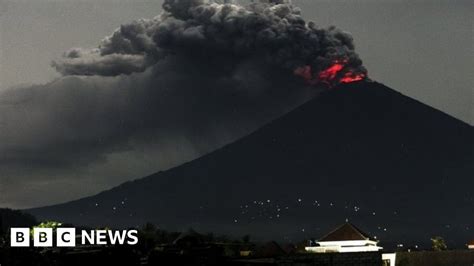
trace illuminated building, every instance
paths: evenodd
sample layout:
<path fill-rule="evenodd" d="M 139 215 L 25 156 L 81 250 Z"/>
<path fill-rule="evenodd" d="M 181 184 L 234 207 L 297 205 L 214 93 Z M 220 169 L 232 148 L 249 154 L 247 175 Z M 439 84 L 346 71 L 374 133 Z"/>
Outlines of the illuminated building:
<path fill-rule="evenodd" d="M 329 253 L 364 252 L 376 252 L 381 251 L 382 247 L 377 246 L 378 241 L 372 239 L 366 234 L 353 225 L 349 223 L 345 223 L 321 238 L 318 241 L 310 243 L 310 246 L 304 248 L 307 252 L 324 253 Z"/>

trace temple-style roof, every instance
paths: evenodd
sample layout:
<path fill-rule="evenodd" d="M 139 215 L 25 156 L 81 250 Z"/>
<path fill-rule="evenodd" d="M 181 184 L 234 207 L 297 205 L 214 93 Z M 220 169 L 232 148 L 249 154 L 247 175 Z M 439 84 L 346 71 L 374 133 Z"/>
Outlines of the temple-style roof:
<path fill-rule="evenodd" d="M 319 242 L 330 241 L 339 241 L 360 240 L 371 240 L 371 238 L 365 233 L 350 223 L 345 223 L 332 231 L 318 240 Z"/>

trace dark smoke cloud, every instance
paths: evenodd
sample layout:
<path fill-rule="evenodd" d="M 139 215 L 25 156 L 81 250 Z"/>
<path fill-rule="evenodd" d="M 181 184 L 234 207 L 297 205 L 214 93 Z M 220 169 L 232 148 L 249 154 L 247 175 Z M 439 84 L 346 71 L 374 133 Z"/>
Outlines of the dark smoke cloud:
<path fill-rule="evenodd" d="M 142 71 L 158 62 L 176 54 L 185 55 L 198 60 L 229 59 L 229 63 L 250 58 L 259 58 L 266 63 L 275 65 L 292 71 L 299 67 L 310 65 L 316 74 L 325 69 L 336 61 L 347 60 L 346 67 L 355 72 L 366 72 L 359 57 L 354 51 L 353 39 L 350 35 L 334 27 L 323 29 L 319 28 L 312 22 L 306 23 L 302 17 L 299 9 L 284 1 L 262 1 L 244 6 L 233 4 L 221 4 L 205 0 L 166 0 L 163 5 L 164 13 L 152 20 L 141 20 L 122 26 L 111 35 L 103 40 L 97 49 L 87 51 L 76 49 L 67 52 L 62 61 L 52 63 L 58 71 L 66 75 L 116 75 Z"/>
<path fill-rule="evenodd" d="M 164 4 L 164 13 L 154 19 L 137 21 L 122 26 L 93 49 L 74 48 L 64 54 L 62 59 L 52 65 L 65 76 L 48 84 L 0 91 L 0 205 L 13 203 L 22 206 L 42 205 L 93 193 L 131 178 L 135 178 L 174 166 L 197 157 L 244 135 L 313 97 L 318 91 L 293 74 L 294 68 L 309 64 L 315 69 L 325 69 L 334 59 L 345 58 L 353 69 L 364 70 L 354 48 L 350 35 L 334 28 L 324 30 L 302 20 L 298 9 L 284 1 L 261 2 L 243 6 L 230 3 L 224 4 L 203 0 L 167 0 Z M 52 196 L 53 189 L 64 190 L 65 185 L 70 189 Z M 47 198 L 41 197 L 44 193 L 52 194 Z M 23 193 L 17 193 L 19 186 Z"/>

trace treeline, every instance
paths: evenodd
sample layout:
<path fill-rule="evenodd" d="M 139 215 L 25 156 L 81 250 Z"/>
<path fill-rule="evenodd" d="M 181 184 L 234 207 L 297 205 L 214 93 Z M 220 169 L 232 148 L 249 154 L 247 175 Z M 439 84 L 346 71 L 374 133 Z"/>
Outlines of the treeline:
<path fill-rule="evenodd" d="M 138 228 L 139 238 L 139 243 L 138 248 L 143 252 L 147 252 L 160 245 L 173 244 L 181 244 L 190 242 L 194 245 L 199 245 L 211 243 L 230 244 L 252 245 L 250 235 L 245 235 L 240 238 L 232 237 L 225 235 L 220 235 L 212 233 L 198 233 L 191 228 L 186 231 L 182 232 L 167 231 L 158 227 L 152 223 L 147 223 Z"/>
<path fill-rule="evenodd" d="M 38 223 L 35 217 L 29 214 L 23 212 L 19 210 L 14 210 L 6 208 L 0 208 L 0 236 L 6 234 L 9 228 L 14 227 L 31 227 L 38 224 Z"/>

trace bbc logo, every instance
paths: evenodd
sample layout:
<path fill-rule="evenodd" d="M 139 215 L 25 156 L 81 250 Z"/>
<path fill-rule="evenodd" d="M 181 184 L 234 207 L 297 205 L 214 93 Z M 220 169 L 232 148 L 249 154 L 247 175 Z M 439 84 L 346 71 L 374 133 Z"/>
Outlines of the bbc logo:
<path fill-rule="evenodd" d="M 38 247 L 53 247 L 53 228 L 33 228 L 33 246 Z M 56 246 L 61 247 L 74 247 L 76 244 L 76 228 L 56 228 Z M 30 228 L 11 228 L 10 241 L 12 247 L 30 247 Z"/>

